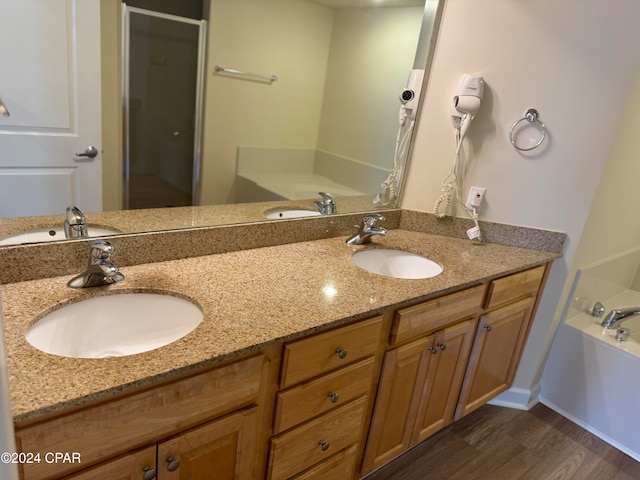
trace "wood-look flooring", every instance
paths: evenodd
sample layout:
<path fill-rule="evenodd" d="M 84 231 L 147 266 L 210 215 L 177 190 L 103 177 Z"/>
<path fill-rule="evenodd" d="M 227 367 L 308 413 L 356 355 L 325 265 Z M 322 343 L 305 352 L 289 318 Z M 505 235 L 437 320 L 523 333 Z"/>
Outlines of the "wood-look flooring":
<path fill-rule="evenodd" d="M 635 480 L 640 479 L 640 463 L 631 458 L 545 406 L 539 403 L 528 412 L 486 405 L 439 432 L 400 457 L 367 476 L 366 480 Z"/>

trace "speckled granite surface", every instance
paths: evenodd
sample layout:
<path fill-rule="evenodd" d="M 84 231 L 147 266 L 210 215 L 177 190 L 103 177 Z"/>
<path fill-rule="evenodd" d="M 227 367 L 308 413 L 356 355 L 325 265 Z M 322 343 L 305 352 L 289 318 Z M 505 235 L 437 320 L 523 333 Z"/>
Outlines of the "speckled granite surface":
<path fill-rule="evenodd" d="M 6 284 L 1 289 L 8 357 L 13 415 L 17 422 L 25 421 L 161 380 L 272 344 L 377 313 L 383 310 L 451 291 L 527 267 L 542 264 L 560 256 L 560 252 L 536 250 L 495 244 L 476 245 L 468 240 L 395 228 L 384 238 L 376 238 L 373 246 L 347 246 L 343 235 L 238 251 L 121 267 L 126 279 L 117 285 L 92 289 L 75 290 L 65 287 L 70 275 Z M 40 352 L 25 341 L 25 334 L 30 325 L 54 306 L 80 300 L 89 296 L 147 290 L 179 294 L 191 298 L 203 308 L 204 319 L 200 326 L 182 339 L 156 350 L 126 357 L 90 360 L 59 357 Z M 420 280 L 399 280 L 369 273 L 352 264 L 351 256 L 356 250 L 381 246 L 411 251 L 426 255 L 444 266 L 444 272 L 435 278 Z M 187 253 L 195 244 L 182 244 Z M 347 227 L 342 225 L 331 233 Z"/>
<path fill-rule="evenodd" d="M 113 260 L 119 267 L 207 255 L 338 236 L 347 236 L 356 232 L 354 225 L 361 223 L 364 213 L 321 216 L 275 221 L 180 229 L 169 231 L 110 236 L 109 240 L 115 248 Z M 30 245 L 7 246 L 0 248 L 0 284 L 12 283 L 79 272 L 86 268 L 90 243 L 95 239 L 79 239 Z M 399 228 L 401 210 L 380 210 L 385 217 L 384 226 L 389 229 Z M 3 264 L 11 268 L 2 268 Z"/>
<path fill-rule="evenodd" d="M 265 214 L 270 209 L 283 207 L 316 211 L 312 200 L 287 200 L 281 201 L 184 207 L 95 212 L 84 212 L 89 226 L 104 228 L 127 234 L 213 226 L 260 222 L 268 221 Z M 57 215 L 8 218 L 0 218 L 0 238 L 27 230 L 43 228 L 62 227 L 65 217 L 64 211 Z M 349 197 L 335 196 L 338 213 L 353 213 L 374 210 L 371 196 Z"/>

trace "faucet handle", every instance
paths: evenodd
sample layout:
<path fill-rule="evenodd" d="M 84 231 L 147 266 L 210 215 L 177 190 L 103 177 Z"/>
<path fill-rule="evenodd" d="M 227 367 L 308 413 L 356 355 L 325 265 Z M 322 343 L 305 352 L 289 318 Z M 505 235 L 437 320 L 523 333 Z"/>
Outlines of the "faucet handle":
<path fill-rule="evenodd" d="M 592 308 L 590 314 L 596 318 L 600 318 L 604 315 L 605 311 L 605 306 L 600 302 L 598 300 Z"/>
<path fill-rule="evenodd" d="M 365 224 L 370 227 L 374 227 L 378 220 L 379 221 L 384 221 L 385 217 L 380 214 L 374 213 L 375 214 L 370 214 L 366 215 L 363 219 L 364 224 Z"/>
<path fill-rule="evenodd" d="M 322 204 L 325 205 L 330 205 L 335 203 L 331 195 L 327 193 L 323 192 L 318 192 L 318 193 L 322 198 Z"/>
<path fill-rule="evenodd" d="M 111 255 L 115 249 L 111 243 L 105 240 L 96 240 L 91 243 L 90 248 L 90 256 L 92 261 L 109 260 Z"/>

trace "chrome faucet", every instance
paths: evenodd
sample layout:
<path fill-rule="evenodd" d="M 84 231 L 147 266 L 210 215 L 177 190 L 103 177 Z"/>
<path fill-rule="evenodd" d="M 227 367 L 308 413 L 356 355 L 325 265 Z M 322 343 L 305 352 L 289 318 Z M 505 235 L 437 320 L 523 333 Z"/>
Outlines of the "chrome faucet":
<path fill-rule="evenodd" d="M 124 280 L 124 275 L 120 273 L 117 266 L 111 262 L 110 257 L 114 250 L 113 245 L 105 240 L 96 240 L 91 243 L 90 248 L 89 263 L 87 268 L 84 272 L 70 280 L 67 285 L 72 288 L 84 288 L 108 285 Z"/>
<path fill-rule="evenodd" d="M 323 192 L 319 192 L 322 198 L 322 201 L 315 201 L 314 204 L 317 210 L 323 215 L 332 214 L 336 214 L 337 210 L 335 202 L 330 194 Z"/>
<path fill-rule="evenodd" d="M 628 307 L 630 308 L 616 309 L 609 312 L 604 319 L 600 325 L 606 329 L 611 329 L 616 328 L 625 320 L 630 317 L 640 315 L 640 307 Z"/>
<path fill-rule="evenodd" d="M 358 230 L 356 234 L 348 238 L 345 242 L 349 245 L 355 245 L 370 244 L 373 236 L 376 235 L 386 236 L 388 231 L 384 228 L 375 226 L 377 222 L 385 220 L 383 216 L 379 214 L 372 214 L 364 216 L 361 226 L 355 225 Z"/>
<path fill-rule="evenodd" d="M 88 234 L 85 216 L 77 207 L 71 205 L 66 208 L 66 218 L 63 225 L 66 238 L 81 238 L 88 237 Z"/>

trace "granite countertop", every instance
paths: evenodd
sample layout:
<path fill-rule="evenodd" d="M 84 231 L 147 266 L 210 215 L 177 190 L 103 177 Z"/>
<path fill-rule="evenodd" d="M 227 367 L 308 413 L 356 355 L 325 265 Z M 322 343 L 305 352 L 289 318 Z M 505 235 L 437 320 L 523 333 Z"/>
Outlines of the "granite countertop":
<path fill-rule="evenodd" d="M 1 287 L 13 417 L 17 423 L 34 420 L 42 416 L 166 379 L 283 341 L 378 313 L 384 310 L 451 291 L 525 268 L 542 264 L 559 257 L 559 253 L 493 244 L 478 245 L 468 240 L 396 228 L 369 246 L 347 246 L 343 236 L 120 268 L 127 279 L 113 286 L 74 290 L 65 286 L 71 275 L 7 284 Z M 30 325 L 53 307 L 93 296 L 128 291 L 152 291 L 187 296 L 202 308 L 205 318 L 196 329 L 178 341 L 155 350 L 131 356 L 100 359 L 73 359 L 43 353 L 26 343 L 25 334 Z M 395 279 L 370 273 L 354 265 L 350 257 L 357 250 L 382 246 L 420 253 L 440 263 L 445 269 L 438 277 L 417 280 Z"/>
<path fill-rule="evenodd" d="M 285 200 L 279 201 L 164 208 L 95 212 L 84 212 L 89 227 L 109 229 L 119 233 L 133 233 L 157 231 L 252 222 L 262 222 L 269 221 L 264 214 L 270 210 L 280 208 L 309 210 L 315 212 L 314 200 Z M 8 218 L 0 218 L 0 238 L 33 229 L 62 227 L 65 219 L 65 212 L 55 215 Z M 372 210 L 372 195 L 352 197 L 334 197 L 340 213 L 366 212 Z"/>

